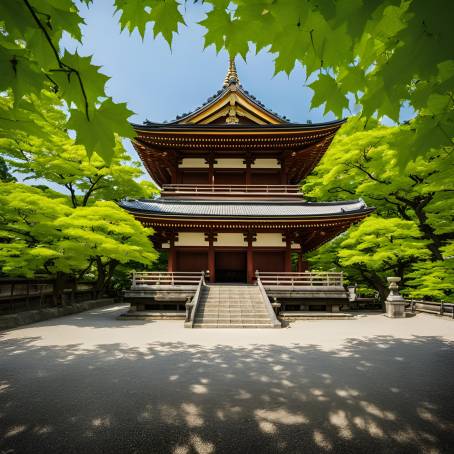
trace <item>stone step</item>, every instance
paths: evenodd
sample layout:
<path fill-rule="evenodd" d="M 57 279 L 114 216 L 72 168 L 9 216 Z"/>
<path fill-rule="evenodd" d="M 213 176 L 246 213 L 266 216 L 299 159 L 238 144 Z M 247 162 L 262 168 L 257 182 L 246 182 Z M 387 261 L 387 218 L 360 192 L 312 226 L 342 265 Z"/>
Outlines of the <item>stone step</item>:
<path fill-rule="evenodd" d="M 256 310 L 265 309 L 265 308 L 264 304 L 256 305 L 240 305 L 230 304 L 232 305 L 226 304 L 210 304 L 206 305 L 199 305 L 196 307 L 201 308 L 207 308 L 216 310 L 219 309 L 223 309 L 227 310 L 232 309 L 237 309 Z"/>
<path fill-rule="evenodd" d="M 263 307 L 263 303 L 237 303 L 229 302 L 231 303 L 225 302 L 213 302 L 207 303 L 199 302 L 198 306 L 202 307 L 207 306 L 211 306 L 215 307 L 222 306 L 227 307 L 231 306 L 246 307 Z"/>
<path fill-rule="evenodd" d="M 224 287 L 213 285 L 205 288 L 201 296 L 194 319 L 193 328 L 272 328 L 273 326 L 260 293 L 258 287 L 248 286 L 226 286 Z"/>
<path fill-rule="evenodd" d="M 242 310 L 236 309 L 238 310 L 231 309 L 233 310 L 227 310 L 223 309 L 219 310 L 209 309 L 200 309 L 196 312 L 202 314 L 266 314 L 268 313 L 264 310 L 266 309 L 254 310 L 248 310 L 246 309 Z"/>
<path fill-rule="evenodd" d="M 205 323 L 194 323 L 193 328 L 237 328 L 241 329 L 246 328 L 273 328 L 273 325 L 270 323 L 266 323 L 268 324 L 263 323 L 257 324 L 258 323 L 244 324 L 227 324 Z"/>
<path fill-rule="evenodd" d="M 202 298 L 198 301 L 203 302 L 228 302 L 245 303 L 249 302 L 256 303 L 263 303 L 263 300 L 260 298 L 215 298 L 209 297 L 211 298 Z"/>
<path fill-rule="evenodd" d="M 196 315 L 194 319 L 198 321 L 202 321 L 210 319 L 214 319 L 219 320 L 219 319 L 232 320 L 239 320 L 248 321 L 260 319 L 261 320 L 270 321 L 268 316 L 265 314 L 249 314 L 245 315 L 243 314 L 239 315 L 225 314 L 203 314 L 199 315 Z"/>
<path fill-rule="evenodd" d="M 249 320 L 241 319 L 222 319 L 210 318 L 208 319 L 198 319 L 194 320 L 194 323 L 205 324 L 205 323 L 212 324 L 236 324 L 240 325 L 261 324 L 268 324 L 270 323 L 268 319 L 247 319 Z"/>

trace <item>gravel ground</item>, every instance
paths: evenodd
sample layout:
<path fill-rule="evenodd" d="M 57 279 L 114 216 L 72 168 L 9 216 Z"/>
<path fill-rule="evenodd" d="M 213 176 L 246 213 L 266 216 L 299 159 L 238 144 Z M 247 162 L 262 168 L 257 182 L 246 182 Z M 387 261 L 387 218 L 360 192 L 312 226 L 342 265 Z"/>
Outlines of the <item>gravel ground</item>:
<path fill-rule="evenodd" d="M 368 315 L 357 320 L 300 321 L 283 330 L 194 330 L 184 329 L 181 321 L 120 321 L 115 319 L 124 309 L 124 305 L 105 308 L 39 323 L 0 334 L 0 454 L 83 453 L 324 453 L 452 453 L 454 440 L 454 321 L 423 314 L 402 320 L 389 319 L 381 315 Z"/>

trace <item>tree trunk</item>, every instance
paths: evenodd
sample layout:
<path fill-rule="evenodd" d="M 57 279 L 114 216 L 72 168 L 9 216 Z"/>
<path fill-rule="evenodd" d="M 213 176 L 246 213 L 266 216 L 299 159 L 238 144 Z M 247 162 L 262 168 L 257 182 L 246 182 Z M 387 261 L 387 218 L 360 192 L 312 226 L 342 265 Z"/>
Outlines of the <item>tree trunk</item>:
<path fill-rule="evenodd" d="M 116 260 L 111 260 L 108 265 L 108 270 L 107 275 L 105 281 L 104 290 L 111 290 L 111 283 L 114 271 L 120 262 Z"/>
<path fill-rule="evenodd" d="M 385 307 L 384 303 L 388 294 L 388 289 L 385 281 L 374 271 L 360 269 L 359 271 L 361 275 L 368 285 L 374 288 L 379 294 L 380 299 L 383 308 Z"/>
<path fill-rule="evenodd" d="M 418 227 L 422 234 L 424 238 L 430 241 L 427 247 L 430 251 L 432 255 L 432 261 L 436 261 L 443 260 L 442 254 L 440 249 L 443 245 L 442 241 L 435 232 L 434 228 L 427 222 L 427 216 L 424 210 L 424 206 L 416 206 L 414 210 L 418 220 Z"/>
<path fill-rule="evenodd" d="M 66 304 L 65 303 L 64 298 L 64 290 L 65 288 L 67 275 L 65 273 L 61 272 L 57 272 L 55 278 L 53 288 L 53 301 L 55 306 L 62 305 Z"/>
<path fill-rule="evenodd" d="M 95 290 L 96 298 L 99 298 L 102 294 L 104 290 L 105 281 L 106 277 L 106 265 L 103 264 L 101 258 L 97 256 L 96 261 L 97 275 L 97 279 L 95 287 Z"/>

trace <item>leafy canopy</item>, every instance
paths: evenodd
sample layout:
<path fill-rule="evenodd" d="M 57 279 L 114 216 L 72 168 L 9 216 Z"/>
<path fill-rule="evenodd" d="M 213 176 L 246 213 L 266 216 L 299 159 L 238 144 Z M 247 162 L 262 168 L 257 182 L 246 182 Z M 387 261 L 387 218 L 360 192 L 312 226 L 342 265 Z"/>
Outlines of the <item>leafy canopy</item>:
<path fill-rule="evenodd" d="M 345 272 L 350 283 L 359 283 L 379 291 L 383 298 L 386 294 L 386 276 L 393 274 L 401 277 L 409 296 L 445 299 L 452 299 L 452 260 L 454 244 L 453 214 L 454 210 L 453 161 L 454 155 L 450 149 L 433 149 L 401 167 L 397 166 L 398 152 L 395 147 L 395 137 L 408 126 L 385 127 L 371 120 L 366 126 L 363 119 L 351 118 L 340 130 L 329 149 L 315 170 L 302 185 L 306 198 L 318 200 L 336 200 L 348 198 L 363 198 L 368 204 L 376 207 L 378 215 L 370 217 L 335 240 L 309 255 L 309 259 L 313 267 L 326 270 L 341 269 Z"/>
<path fill-rule="evenodd" d="M 313 107 L 325 104 L 325 111 L 341 116 L 353 97 L 366 117 L 387 117 L 398 123 L 401 107 L 406 103 L 416 111 L 410 127 L 399 132 L 395 139 L 399 146 L 398 161 L 401 165 L 430 150 L 452 146 L 454 134 L 454 60 L 452 52 L 454 3 L 449 0 L 439 0 L 436 5 L 425 0 L 258 0 L 206 0 L 207 16 L 200 22 L 205 29 L 205 47 L 214 45 L 217 51 L 225 48 L 233 56 L 239 54 L 245 59 L 252 43 L 257 53 L 263 49 L 275 55 L 275 72 L 290 73 L 298 62 L 304 66 L 310 87 L 314 90 Z M 83 20 L 75 0 L 28 0 L 24 1 L 4 0 L 0 5 L 0 64 L 4 71 L 0 80 L 0 90 L 11 90 L 15 101 L 5 118 L 26 132 L 32 127 L 17 109 L 22 103 L 28 109 L 27 96 L 47 88 L 52 88 L 66 104 L 69 114 L 67 127 L 76 130 L 76 142 L 84 146 L 89 155 L 95 151 L 107 161 L 113 157 L 116 133 L 123 137 L 131 137 L 134 133 L 127 120 L 131 113 L 123 103 L 115 103 L 105 92 L 106 76 L 101 73 L 90 57 L 84 57 L 61 48 L 61 38 L 64 32 L 81 42 Z M 143 39 L 149 25 L 155 37 L 161 34 L 171 46 L 173 37 L 185 20 L 182 13 L 187 6 L 175 0 L 114 0 L 121 29 L 139 32 Z M 91 5 L 91 0 L 82 0 L 85 5 Z"/>
<path fill-rule="evenodd" d="M 4 132 L 4 137 L 0 139 L 0 152 L 7 160 L 11 168 L 22 175 L 24 179 L 42 179 L 58 185 L 70 194 L 73 207 L 89 205 L 98 200 L 120 200 L 127 197 L 139 198 L 150 196 L 157 190 L 154 185 L 146 181 L 137 181 L 143 174 L 139 162 L 133 162 L 125 150 L 120 140 L 116 139 L 113 156 L 108 164 L 96 154 L 88 158 L 84 147 L 76 144 L 65 129 L 65 115 L 56 95 L 46 90 L 37 95 L 32 95 L 29 100 L 40 114 L 32 112 L 29 116 L 29 120 L 35 123 L 39 133 L 26 134 L 22 131 L 11 129 Z M 13 101 L 8 97 L 0 98 L 0 109 Z M 26 114 L 25 110 L 18 108 L 18 112 Z"/>
<path fill-rule="evenodd" d="M 96 201 L 92 206 L 86 207 L 71 208 L 67 198 L 18 183 L 0 183 L 0 263 L 2 271 L 8 274 L 30 277 L 38 273 L 54 274 L 59 273 L 83 275 L 95 263 L 98 269 L 98 278 L 103 267 L 109 266 L 111 271 L 120 263 L 141 263 L 148 265 L 157 259 L 158 254 L 154 250 L 148 236 L 153 233 L 151 229 L 146 229 L 129 214 L 112 202 Z"/>

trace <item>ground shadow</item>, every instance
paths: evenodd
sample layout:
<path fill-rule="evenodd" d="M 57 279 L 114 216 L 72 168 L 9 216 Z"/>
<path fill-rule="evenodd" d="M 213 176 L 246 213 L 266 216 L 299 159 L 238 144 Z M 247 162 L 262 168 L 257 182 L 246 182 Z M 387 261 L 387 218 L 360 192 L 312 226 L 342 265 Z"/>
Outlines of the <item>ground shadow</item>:
<path fill-rule="evenodd" d="M 454 402 L 450 388 L 454 369 L 453 346 L 439 337 L 416 337 L 408 341 L 380 335 L 367 340 L 351 339 L 336 351 L 325 351 L 315 345 L 257 345 L 243 348 L 222 345 L 211 347 L 175 342 L 154 342 L 143 348 L 130 348 L 118 343 L 98 345 L 89 349 L 80 344 L 37 346 L 34 337 L 0 341 L 0 453 L 38 453 L 126 452 L 130 453 L 257 452 L 448 452 L 454 440 Z"/>

